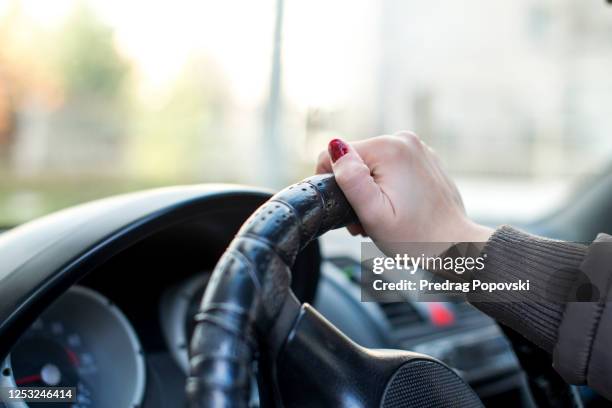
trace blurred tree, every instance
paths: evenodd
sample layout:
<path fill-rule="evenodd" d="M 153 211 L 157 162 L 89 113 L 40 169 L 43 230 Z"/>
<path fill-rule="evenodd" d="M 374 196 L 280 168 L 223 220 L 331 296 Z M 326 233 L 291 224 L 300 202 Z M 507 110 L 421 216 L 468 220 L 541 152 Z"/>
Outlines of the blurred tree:
<path fill-rule="evenodd" d="M 54 36 L 53 60 L 55 73 L 62 86 L 63 104 L 49 119 L 45 163 L 48 169 L 52 169 L 64 174 L 92 174 L 104 176 L 121 175 L 126 161 L 124 146 L 128 136 L 125 125 L 130 102 L 129 93 L 131 65 L 119 52 L 115 45 L 113 29 L 100 20 L 85 1 L 77 1 L 73 9 Z"/>
<path fill-rule="evenodd" d="M 58 50 L 58 66 L 65 88 L 68 97 L 104 99 L 117 98 L 122 93 L 130 71 L 130 66 L 117 51 L 113 41 L 113 33 L 111 29 L 100 21 L 84 2 L 79 2 L 58 35 L 57 44 L 61 44 Z"/>
<path fill-rule="evenodd" d="M 227 92 L 227 84 L 220 71 L 213 62 L 204 56 L 193 55 L 185 64 L 180 74 L 163 88 L 158 90 L 153 98 L 144 96 L 134 106 L 131 134 L 130 171 L 142 177 L 156 180 L 188 182 L 206 180 L 224 180 L 223 170 L 227 170 L 227 166 L 217 165 L 219 161 L 227 161 L 228 140 L 224 136 L 226 116 L 230 101 Z"/>
<path fill-rule="evenodd" d="M 51 72 L 51 68 L 53 59 L 50 46 L 53 42 L 49 35 L 34 24 L 23 11 L 19 0 L 11 0 L 6 6 L 4 13 L 0 17 L 0 84 L 0 170 L 5 171 L 10 168 L 16 143 L 19 137 L 21 111 L 28 102 L 35 100 L 40 104 L 50 109 L 58 105 L 60 84 Z"/>

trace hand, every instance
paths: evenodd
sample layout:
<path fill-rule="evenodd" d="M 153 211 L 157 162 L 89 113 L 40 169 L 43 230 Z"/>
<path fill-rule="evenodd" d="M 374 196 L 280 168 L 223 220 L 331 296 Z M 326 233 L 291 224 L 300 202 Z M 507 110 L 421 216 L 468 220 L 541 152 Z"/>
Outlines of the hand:
<path fill-rule="evenodd" d="M 475 223 L 467 217 L 460 194 L 452 180 L 445 173 L 437 156 L 418 136 L 409 132 L 400 132 L 392 136 L 381 136 L 349 144 L 338 139 L 331 140 L 328 151 L 320 153 L 317 165 L 317 174 L 334 172 L 338 184 L 354 209 L 360 221 L 360 225 L 349 225 L 349 231 L 354 235 L 358 233 L 367 234 L 376 242 L 486 242 L 494 230 Z"/>

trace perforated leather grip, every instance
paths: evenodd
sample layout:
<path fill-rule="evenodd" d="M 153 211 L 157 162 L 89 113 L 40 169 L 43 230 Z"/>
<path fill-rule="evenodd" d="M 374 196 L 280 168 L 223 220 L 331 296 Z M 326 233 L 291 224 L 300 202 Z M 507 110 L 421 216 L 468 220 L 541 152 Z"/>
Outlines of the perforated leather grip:
<path fill-rule="evenodd" d="M 217 264 L 209 282 L 202 301 L 190 347 L 190 376 L 187 382 L 187 394 L 192 407 L 247 407 L 250 393 L 252 367 L 257 345 L 258 333 L 264 333 L 272 326 L 290 290 L 290 269 L 300 251 L 311 241 L 327 231 L 344 226 L 356 220 L 355 215 L 332 175 L 327 174 L 308 178 L 279 192 L 257 210 L 244 224 Z"/>

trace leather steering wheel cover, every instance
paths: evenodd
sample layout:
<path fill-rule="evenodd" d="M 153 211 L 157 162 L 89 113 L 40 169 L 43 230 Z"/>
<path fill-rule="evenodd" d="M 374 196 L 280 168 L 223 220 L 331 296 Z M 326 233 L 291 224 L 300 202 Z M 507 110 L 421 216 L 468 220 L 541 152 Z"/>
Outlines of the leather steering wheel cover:
<path fill-rule="evenodd" d="M 247 220 L 221 258 L 214 270 L 203 297 L 190 347 L 190 375 L 187 381 L 187 394 L 192 407 L 225 406 L 248 407 L 253 362 L 256 356 L 258 333 L 265 333 L 274 322 L 290 290 L 290 269 L 298 253 L 310 242 L 329 230 L 346 225 L 357 220 L 354 213 L 331 174 L 312 177 L 282 190 L 265 203 Z"/>

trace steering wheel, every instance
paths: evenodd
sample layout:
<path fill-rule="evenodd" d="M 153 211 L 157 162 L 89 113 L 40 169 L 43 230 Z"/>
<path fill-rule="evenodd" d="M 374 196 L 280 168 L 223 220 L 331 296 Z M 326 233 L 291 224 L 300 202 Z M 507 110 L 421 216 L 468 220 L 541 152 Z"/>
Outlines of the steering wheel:
<path fill-rule="evenodd" d="M 305 180 L 282 190 L 261 206 L 243 225 L 217 264 L 203 296 L 190 347 L 190 375 L 187 382 L 187 394 L 192 407 L 248 407 L 254 369 L 270 367 L 274 383 L 267 398 L 271 406 L 362 407 L 472 407 L 483 406 L 476 394 L 453 370 L 434 358 L 421 354 L 396 350 L 373 350 L 359 346 L 343 334 L 308 304 L 300 304 L 290 289 L 291 268 L 300 250 L 323 233 L 355 221 L 356 217 L 332 175 L 320 175 Z"/>

